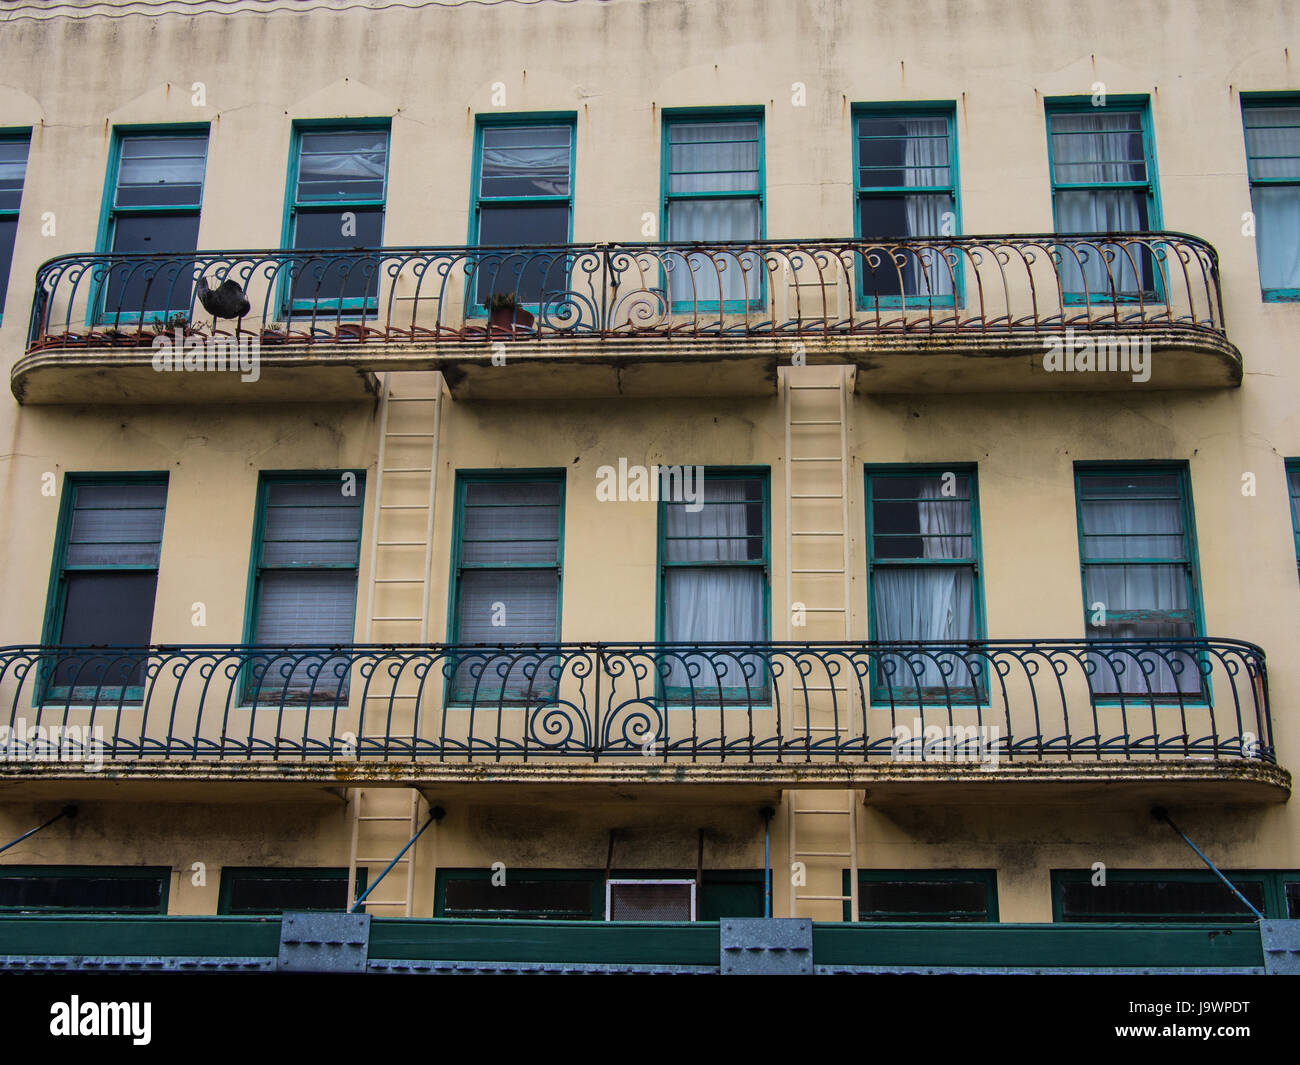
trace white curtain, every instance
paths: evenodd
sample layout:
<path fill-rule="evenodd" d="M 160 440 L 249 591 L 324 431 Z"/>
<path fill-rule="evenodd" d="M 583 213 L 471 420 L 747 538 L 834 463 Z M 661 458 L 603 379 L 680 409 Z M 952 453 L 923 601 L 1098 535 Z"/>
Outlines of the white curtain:
<path fill-rule="evenodd" d="M 665 641 L 700 643 L 746 641 L 760 641 L 763 637 L 763 579 L 761 570 L 753 566 L 669 566 L 665 578 Z M 667 506 L 665 535 L 672 543 L 672 558 L 677 561 L 706 562 L 742 561 L 747 558 L 745 486 L 744 481 L 709 480 L 707 501 L 701 511 L 692 512 L 683 506 Z M 719 687 L 742 687 L 746 684 L 739 674 L 740 657 L 719 659 L 729 672 L 720 678 L 717 667 L 704 657 L 688 657 L 671 661 L 667 685 L 685 688 L 692 683 L 686 670 L 688 661 L 701 667 L 694 682 L 702 699 Z M 755 679 L 761 684 L 763 675 L 760 668 Z M 680 541 L 675 537 L 699 537 Z"/>
<path fill-rule="evenodd" d="M 908 186 L 926 186 L 947 185 L 950 180 L 949 161 L 947 153 L 947 123 L 939 118 L 903 121 L 906 134 L 904 168 L 905 182 Z M 905 196 L 905 206 L 908 235 L 912 237 L 941 237 L 944 213 L 953 210 L 950 196 L 930 193 Z M 924 296 L 950 296 L 954 290 L 948 264 L 936 249 L 925 253 L 924 263 L 909 262 L 907 270 L 911 273 L 905 294 Z"/>
<path fill-rule="evenodd" d="M 746 191 L 757 189 L 758 169 L 757 127 L 754 123 L 674 124 L 671 133 L 669 192 L 673 194 Z M 671 300 L 678 301 L 756 300 L 762 294 L 761 258 L 751 254 L 717 256 L 673 255 L 667 260 Z M 762 229 L 758 196 L 723 200 L 672 200 L 669 206 L 666 240 L 675 243 L 705 243 L 758 240 Z"/>
<path fill-rule="evenodd" d="M 1186 575 L 1182 563 L 1126 565 L 1089 564 L 1086 571 L 1087 608 L 1090 616 L 1095 603 L 1102 603 L 1107 613 L 1107 626 L 1091 630 L 1097 639 L 1149 638 L 1158 646 L 1161 639 L 1192 638 L 1195 629 L 1190 622 L 1151 620 L 1113 620 L 1109 615 L 1126 611 L 1188 611 Z M 1086 555 L 1124 559 L 1176 557 L 1184 552 L 1180 504 L 1177 499 L 1121 500 L 1085 500 L 1082 504 Z M 1193 657 L 1182 654 L 1111 654 L 1091 655 L 1096 671 L 1093 678 L 1094 691 L 1105 693 L 1125 692 L 1140 695 L 1148 692 L 1197 692 L 1201 685 Z M 1148 679 L 1141 663 L 1155 668 Z M 1171 663 L 1181 662 L 1181 671 L 1176 673 Z"/>
<path fill-rule="evenodd" d="M 970 566 L 878 566 L 873 577 L 877 639 L 928 642 L 966 641 L 975 638 L 974 573 Z M 968 558 L 972 549 L 970 502 L 943 497 L 939 479 L 926 479 L 922 486 L 917 509 L 923 558 Z M 939 663 L 945 658 L 899 657 L 893 660 L 893 672 L 886 677 L 893 688 L 969 688 L 971 681 L 965 667 L 955 662 L 951 676 L 945 677 Z"/>
<path fill-rule="evenodd" d="M 1128 113 L 1102 114 L 1062 114 L 1053 117 L 1053 161 L 1058 181 L 1074 184 L 1101 183 L 1146 180 L 1145 165 L 1141 158 L 1134 159 L 1130 144 L 1136 134 Z M 1067 189 L 1056 193 L 1056 229 L 1064 233 L 1096 233 L 1133 232 L 1142 230 L 1145 192 L 1139 189 Z M 1081 263 L 1067 250 L 1062 263 L 1062 283 L 1067 292 L 1087 292 L 1091 295 L 1136 294 L 1141 288 L 1135 264 L 1142 266 L 1136 254 L 1132 260 L 1117 246 L 1087 247 L 1087 260 Z M 1103 249 L 1117 253 L 1109 265 L 1102 256 Z"/>
<path fill-rule="evenodd" d="M 1300 289 L 1300 185 L 1259 185 L 1252 188 L 1252 204 L 1255 215 L 1255 232 L 1261 282 L 1263 289 Z M 1300 179 L 1300 107 L 1251 108 L 1246 111 L 1246 132 L 1252 179 Z"/>

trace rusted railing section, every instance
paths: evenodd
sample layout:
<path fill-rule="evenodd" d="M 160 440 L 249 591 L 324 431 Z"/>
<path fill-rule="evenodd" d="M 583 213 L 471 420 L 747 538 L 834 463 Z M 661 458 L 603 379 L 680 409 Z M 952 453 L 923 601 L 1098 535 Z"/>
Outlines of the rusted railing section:
<path fill-rule="evenodd" d="M 159 332 L 253 334 L 265 345 L 349 342 L 434 343 L 474 340 L 883 336 L 902 334 L 994 335 L 1092 330 L 1170 330 L 1224 336 L 1216 251 L 1199 237 L 1166 232 L 1137 234 L 972 236 L 927 240 L 818 240 L 707 244 L 572 244 L 563 246 L 388 248 L 316 251 L 284 250 L 69 255 L 50 260 L 38 269 L 28 350 L 81 346 L 150 345 Z M 200 279 L 213 291 L 232 282 L 234 308 L 245 298 L 250 307 L 236 319 L 214 316 L 198 297 Z"/>

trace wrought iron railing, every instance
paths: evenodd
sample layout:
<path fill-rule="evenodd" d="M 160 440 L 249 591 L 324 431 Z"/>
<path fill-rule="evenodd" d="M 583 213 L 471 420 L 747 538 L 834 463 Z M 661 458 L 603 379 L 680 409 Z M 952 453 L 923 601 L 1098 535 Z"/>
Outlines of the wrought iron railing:
<path fill-rule="evenodd" d="M 8 706 L 7 759 L 54 758 L 70 743 L 92 741 L 103 758 L 500 761 L 569 759 L 737 762 L 1091 760 L 1239 758 L 1274 761 L 1264 651 L 1251 643 L 1217 639 L 1167 641 L 984 641 L 967 643 L 743 644 L 607 643 L 481 646 L 233 646 L 109 648 L 12 647 L 0 649 L 0 700 Z"/>
<path fill-rule="evenodd" d="M 1224 330 L 1216 251 L 1200 238 L 1166 231 L 1145 234 L 964 236 L 939 239 L 770 241 L 697 245 L 647 244 L 575 244 L 558 246 L 390 248 L 320 251 L 274 250 L 66 255 L 38 268 L 28 348 L 151 344 L 158 333 L 252 334 L 264 345 L 348 342 L 431 343 L 473 340 L 884 336 L 934 333 L 975 337 L 1076 330 L 1173 330 L 1222 337 Z M 215 318 L 196 296 L 200 278 L 213 290 L 232 281 L 250 307 L 239 319 Z"/>

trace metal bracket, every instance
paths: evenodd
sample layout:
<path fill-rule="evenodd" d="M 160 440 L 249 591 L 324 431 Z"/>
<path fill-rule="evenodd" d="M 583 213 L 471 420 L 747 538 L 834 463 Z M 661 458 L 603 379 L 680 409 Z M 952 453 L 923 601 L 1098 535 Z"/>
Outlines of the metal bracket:
<path fill-rule="evenodd" d="M 1300 920 L 1266 920 L 1259 921 L 1261 941 L 1263 952 L 1265 973 L 1269 975 L 1300 975 Z"/>
<path fill-rule="evenodd" d="M 364 973 L 367 966 L 371 920 L 370 914 L 350 914 L 327 912 L 283 913 L 281 935 L 276 970 L 280 972 L 322 973 Z"/>
<path fill-rule="evenodd" d="M 783 919 L 733 918 L 720 921 L 721 975 L 813 975 L 812 942 L 812 921 L 805 918 Z"/>

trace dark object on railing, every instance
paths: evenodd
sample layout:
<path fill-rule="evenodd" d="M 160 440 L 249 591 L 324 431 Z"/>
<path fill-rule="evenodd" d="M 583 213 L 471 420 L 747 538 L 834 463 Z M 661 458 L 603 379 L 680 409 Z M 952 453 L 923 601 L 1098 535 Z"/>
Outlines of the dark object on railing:
<path fill-rule="evenodd" d="M 44 747 L 67 745 L 68 735 L 47 730 L 72 726 L 83 744 L 96 734 L 106 758 L 152 757 L 434 760 L 641 759 L 668 761 L 950 761 L 1238 758 L 1270 762 L 1274 760 L 1264 654 L 1255 644 L 1220 639 L 1156 641 L 985 641 L 964 643 L 726 644 L 610 643 L 526 645 L 398 645 L 67 648 L 36 646 L 0 648 L 0 698 L 10 706 L 10 736 L 45 728 Z"/>
<path fill-rule="evenodd" d="M 1214 342 L 1225 338 L 1216 253 L 1211 245 L 1191 235 L 1166 233 L 973 236 L 929 239 L 769 241 L 681 246 L 666 244 L 578 244 L 513 248 L 464 247 L 233 251 L 69 255 L 47 261 L 37 273 L 28 350 L 101 344 L 180 310 L 193 320 L 196 301 L 213 313 L 201 293 L 240 292 L 250 305 L 240 326 L 271 343 L 331 343 L 340 339 L 433 344 L 504 338 L 586 340 L 653 337 L 725 340 L 749 337 L 865 337 L 903 335 L 1009 336 L 1062 335 L 1068 330 L 1181 332 Z"/>
<path fill-rule="evenodd" d="M 206 278 L 200 276 L 196 285 L 196 294 L 204 309 L 217 318 L 238 319 L 248 314 L 252 304 L 244 297 L 244 291 L 238 283 L 230 279 L 224 280 L 216 290 L 210 288 Z"/>

